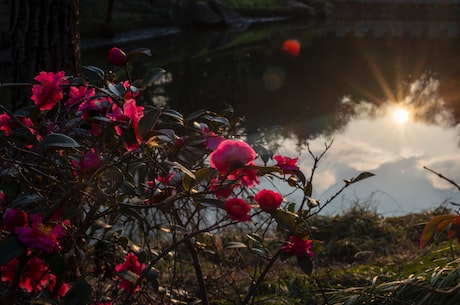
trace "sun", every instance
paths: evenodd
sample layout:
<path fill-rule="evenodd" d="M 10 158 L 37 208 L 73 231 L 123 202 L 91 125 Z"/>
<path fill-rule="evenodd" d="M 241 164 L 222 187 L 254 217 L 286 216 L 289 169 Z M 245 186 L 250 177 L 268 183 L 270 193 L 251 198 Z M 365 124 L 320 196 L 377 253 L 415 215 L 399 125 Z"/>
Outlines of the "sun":
<path fill-rule="evenodd" d="M 399 107 L 397 107 L 393 112 L 392 116 L 393 116 L 394 121 L 398 123 L 398 124 L 402 124 L 406 123 L 409 119 L 410 114 L 409 111 L 403 108 Z"/>

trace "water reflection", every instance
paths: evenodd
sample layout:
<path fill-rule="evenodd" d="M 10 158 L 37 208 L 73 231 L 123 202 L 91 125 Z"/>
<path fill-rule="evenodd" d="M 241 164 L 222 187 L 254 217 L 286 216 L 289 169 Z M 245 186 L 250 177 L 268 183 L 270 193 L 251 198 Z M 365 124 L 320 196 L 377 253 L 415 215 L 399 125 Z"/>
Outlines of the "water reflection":
<path fill-rule="evenodd" d="M 366 202 L 383 214 L 401 214 L 435 207 L 450 201 L 460 203 L 460 194 L 452 185 L 423 169 L 424 166 L 435 170 L 456 181 L 460 181 L 459 142 L 460 128 L 455 122 L 452 112 L 439 94 L 439 80 L 425 74 L 417 80 L 407 85 L 407 93 L 401 101 L 390 100 L 377 104 L 362 100 L 357 102 L 347 96 L 343 96 L 337 118 L 341 123 L 341 128 L 299 143 L 298 137 L 272 134 L 268 134 L 269 143 L 283 154 L 298 156 L 301 167 L 305 170 L 310 168 L 313 163 L 307 148 L 307 141 L 311 150 L 318 155 L 324 150 L 324 144 L 334 139 L 334 143 L 320 164 L 314 182 L 315 196 L 324 202 L 343 185 L 343 180 L 354 177 L 361 171 L 371 171 L 376 176 L 356 184 L 350 188 L 326 210 L 330 213 L 335 213 L 359 201 Z M 299 193 L 290 198 L 296 200 Z"/>
<path fill-rule="evenodd" d="M 133 73 L 161 66 L 168 72 L 167 77 L 149 92 L 143 103 L 167 106 L 186 114 L 202 108 L 219 112 L 232 104 L 237 115 L 245 115 L 248 133 L 257 135 L 260 130 L 265 130 L 271 146 L 291 156 L 299 156 L 304 170 L 308 172 L 313 163 L 306 148 L 306 142 L 317 154 L 324 149 L 324 143 L 334 139 L 334 143 L 321 164 L 315 179 L 315 197 L 325 200 L 343 184 L 342 179 L 354 177 L 361 171 L 373 171 L 376 176 L 354 185 L 330 207 L 329 212 L 336 212 L 358 199 L 363 201 L 370 200 L 382 213 L 397 214 L 434 207 L 445 201 L 460 201 L 456 190 L 434 175 L 424 170 L 423 165 L 434 169 L 455 180 L 460 181 L 457 162 L 459 135 L 458 124 L 460 116 L 460 63 L 459 24 L 455 18 L 443 20 L 339 20 L 322 25 L 286 23 L 253 27 L 243 32 L 233 31 L 202 31 L 170 35 L 154 40 L 140 41 L 118 46 L 128 50 L 140 47 L 149 47 L 154 55 L 147 61 L 133 61 Z M 85 52 L 83 60 L 105 68 L 107 48 Z M 300 45 L 292 44 L 283 48 L 285 41 L 297 41 Z M 276 125 L 283 126 L 280 130 L 266 132 Z M 398 113 L 398 123 L 393 116 Z"/>

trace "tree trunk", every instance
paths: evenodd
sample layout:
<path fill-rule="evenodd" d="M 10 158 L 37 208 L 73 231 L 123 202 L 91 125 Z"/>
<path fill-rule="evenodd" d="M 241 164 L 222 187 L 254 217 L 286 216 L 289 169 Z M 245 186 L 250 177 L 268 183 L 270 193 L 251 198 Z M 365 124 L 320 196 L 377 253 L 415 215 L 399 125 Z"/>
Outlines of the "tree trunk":
<path fill-rule="evenodd" d="M 80 56 L 80 38 L 78 25 L 79 15 L 79 0 L 10 0 L 10 25 L 12 65 L 12 82 L 33 82 L 33 78 L 41 71 L 54 72 L 62 70 L 71 75 L 79 75 L 81 67 Z M 11 107 L 15 110 L 30 103 L 30 91 L 22 89 L 13 90 Z"/>

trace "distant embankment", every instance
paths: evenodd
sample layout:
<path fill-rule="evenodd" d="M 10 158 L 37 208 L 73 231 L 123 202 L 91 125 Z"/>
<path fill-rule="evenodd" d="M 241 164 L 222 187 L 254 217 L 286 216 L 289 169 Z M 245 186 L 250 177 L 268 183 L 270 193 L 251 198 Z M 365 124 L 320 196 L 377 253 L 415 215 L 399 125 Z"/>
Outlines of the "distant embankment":
<path fill-rule="evenodd" d="M 335 12 L 340 18 L 377 19 L 410 20 L 410 19 L 425 20 L 437 19 L 450 20 L 455 20 L 459 18 L 460 12 L 460 0 L 436 0 L 432 1 L 428 0 L 334 0 L 330 2 L 333 3 Z"/>

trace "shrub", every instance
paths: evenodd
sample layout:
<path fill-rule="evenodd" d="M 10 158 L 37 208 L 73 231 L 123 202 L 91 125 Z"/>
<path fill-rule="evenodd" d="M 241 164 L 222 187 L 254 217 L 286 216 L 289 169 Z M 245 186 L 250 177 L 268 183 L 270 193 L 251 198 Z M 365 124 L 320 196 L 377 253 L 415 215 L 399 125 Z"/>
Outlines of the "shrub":
<path fill-rule="evenodd" d="M 312 272 L 315 244 L 307 219 L 317 214 L 347 186 L 373 175 L 366 172 L 346 181 L 343 189 L 323 204 L 311 197 L 313 174 L 307 179 L 296 163 L 298 159 L 274 155 L 258 143 L 245 143 L 238 120 L 229 108 L 220 114 L 200 109 L 186 117 L 175 110 L 137 104 L 136 100 L 146 88 L 153 85 L 166 72 L 158 68 L 149 71 L 140 79 L 131 79 L 128 65 L 133 58 L 151 55 L 150 49 L 137 49 L 126 53 L 119 49 L 112 49 L 108 56 L 112 63 L 124 67 L 127 80 L 119 81 L 116 72 L 107 73 L 94 66 L 85 67 L 85 77 L 66 76 L 64 71 L 42 72 L 36 77 L 31 92 L 33 105 L 12 113 L 3 106 L 0 116 L 0 191 L 1 233 L 0 252 L 1 292 L 6 304 L 24 304 L 29 302 L 45 304 L 122 304 L 209 303 L 210 296 L 219 301 L 247 304 L 256 298 L 258 289 L 273 266 L 290 257 L 297 257 L 297 265 L 306 273 Z M 302 192 L 302 202 L 287 202 L 281 194 L 258 187 L 261 179 L 276 180 Z M 231 227 L 236 239 L 224 240 L 219 234 Z M 283 238 L 275 240 L 268 238 L 275 225 L 282 233 Z M 316 168 L 323 154 L 317 157 L 312 154 Z M 203 263 L 215 262 L 206 268 L 206 274 Z"/>

